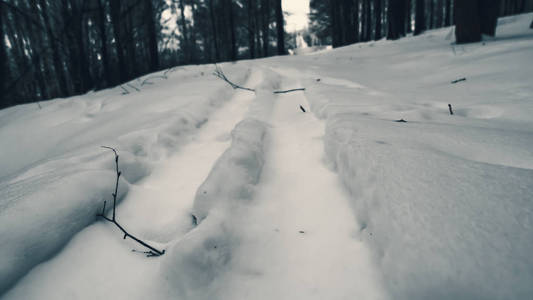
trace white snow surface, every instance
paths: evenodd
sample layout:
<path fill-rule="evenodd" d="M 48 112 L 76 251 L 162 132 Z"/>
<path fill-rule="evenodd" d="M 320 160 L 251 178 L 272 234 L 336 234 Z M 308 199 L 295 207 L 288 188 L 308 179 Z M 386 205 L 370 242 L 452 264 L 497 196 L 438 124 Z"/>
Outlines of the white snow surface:
<path fill-rule="evenodd" d="M 533 13 L 500 19 L 496 37 L 474 44 L 454 45 L 450 28 L 429 31 L 420 36 L 391 41 L 382 40 L 296 56 L 279 57 L 220 64 L 229 79 L 257 91 L 235 90 L 212 75 L 214 65 L 186 66 L 149 75 L 119 87 L 70 98 L 23 105 L 0 110 L 0 298 L 5 299 L 519 299 L 533 299 L 533 67 L 533 30 L 528 29 Z M 108 214 L 116 175 L 113 154 L 101 145 L 117 148 L 122 179 L 119 184 L 117 220 L 131 233 L 166 253 L 162 256 L 148 258 L 138 252 L 147 250 L 130 239 L 123 240 L 119 229 L 96 217 L 106 199 Z M 274 90 L 306 87 L 305 91 L 273 95 Z M 448 104 L 452 105 L 454 115 L 449 115 Z M 465 81 L 450 83 L 464 77 Z"/>

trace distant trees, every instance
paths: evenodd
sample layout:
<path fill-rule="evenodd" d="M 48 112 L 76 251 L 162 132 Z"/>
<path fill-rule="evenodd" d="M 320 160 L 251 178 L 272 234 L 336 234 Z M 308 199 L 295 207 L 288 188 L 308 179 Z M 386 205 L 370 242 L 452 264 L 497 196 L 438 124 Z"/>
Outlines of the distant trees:
<path fill-rule="evenodd" d="M 240 58 L 252 58 L 286 53 L 284 22 L 281 0 L 34 0 L 30 1 L 16 0 L 0 0 L 0 71 L 0 108 L 18 104 L 84 93 L 93 89 L 100 89 L 126 82 L 141 75 L 180 64 L 204 63 L 236 60 Z"/>
<path fill-rule="evenodd" d="M 315 44 L 331 44 L 334 48 L 362 41 L 378 40 L 385 36 L 389 39 L 398 39 L 412 32 L 417 36 L 426 30 L 457 24 L 459 35 L 458 42 L 463 42 L 463 36 L 468 37 L 466 40 L 479 40 L 481 34 L 494 35 L 497 21 L 497 17 L 524 12 L 533 11 L 533 0 L 392 0 L 310 0 L 309 30 Z M 476 38 L 469 37 L 470 31 L 479 32 L 479 34 L 473 33 Z M 478 24 L 479 30 L 472 22 Z"/>

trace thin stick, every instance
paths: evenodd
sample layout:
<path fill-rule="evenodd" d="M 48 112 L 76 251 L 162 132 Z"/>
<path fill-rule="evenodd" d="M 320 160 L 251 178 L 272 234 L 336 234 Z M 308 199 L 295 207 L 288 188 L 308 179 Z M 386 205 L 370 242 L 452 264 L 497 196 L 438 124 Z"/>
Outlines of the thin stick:
<path fill-rule="evenodd" d="M 137 88 L 129 83 L 127 83 L 125 84 L 132 88 L 136 90 L 138 92 L 140 92 L 140 89 Z"/>
<path fill-rule="evenodd" d="M 215 70 L 213 73 L 213 75 L 214 75 L 228 83 L 233 89 L 239 89 L 255 92 L 255 89 L 253 89 L 245 87 L 240 86 L 230 81 L 225 75 L 220 67 L 216 64 L 215 65 L 216 69 Z"/>
<path fill-rule="evenodd" d="M 106 201 L 104 201 L 104 205 L 101 213 L 96 215 L 105 220 L 114 224 L 122 231 L 124 235 L 123 238 L 125 239 L 128 237 L 132 239 L 150 250 L 150 251 L 145 252 L 148 257 L 155 256 L 160 256 L 164 254 L 166 250 L 159 250 L 151 246 L 145 242 L 127 232 L 118 222 L 116 218 L 116 202 L 118 190 L 119 179 L 121 175 L 121 171 L 119 169 L 118 164 L 119 156 L 117 152 L 114 148 L 106 146 L 100 146 L 103 148 L 109 149 L 113 151 L 115 156 L 116 175 L 116 181 L 114 193 L 112 194 L 113 198 L 113 209 L 112 218 L 108 218 L 105 214 Z"/>
<path fill-rule="evenodd" d="M 126 88 L 125 88 L 121 85 L 119 86 L 123 89 L 123 93 L 121 94 L 126 95 L 130 93 Z"/>
<path fill-rule="evenodd" d="M 298 91 L 305 91 L 305 88 L 294 88 L 296 89 L 282 90 L 272 92 L 275 94 L 286 93 L 288 93 Z"/>

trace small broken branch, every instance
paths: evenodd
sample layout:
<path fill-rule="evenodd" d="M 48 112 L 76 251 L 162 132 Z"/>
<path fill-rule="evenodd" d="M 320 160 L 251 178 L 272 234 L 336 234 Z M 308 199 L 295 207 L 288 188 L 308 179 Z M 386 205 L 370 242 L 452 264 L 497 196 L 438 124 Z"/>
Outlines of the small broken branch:
<path fill-rule="evenodd" d="M 296 89 L 282 90 L 275 91 L 272 93 L 276 94 L 287 93 L 298 91 L 305 91 L 305 88 L 294 88 Z"/>
<path fill-rule="evenodd" d="M 462 77 L 464 78 L 461 78 L 451 81 L 451 84 L 454 84 L 462 81 L 466 81 L 466 78 Z"/>
<path fill-rule="evenodd" d="M 149 251 L 143 252 L 149 257 L 156 256 L 160 256 L 164 254 L 166 250 L 159 250 L 151 246 L 145 242 L 132 235 L 125 230 L 118 222 L 116 218 L 116 202 L 118 190 L 119 179 L 121 175 L 121 171 L 119 169 L 118 164 L 119 156 L 117 152 L 114 148 L 106 146 L 102 146 L 102 148 L 111 149 L 114 153 L 115 157 L 116 175 L 117 173 L 116 180 L 115 189 L 112 195 L 113 197 L 113 209 L 112 218 L 107 217 L 105 214 L 106 201 L 104 200 L 103 208 L 101 213 L 97 214 L 97 217 L 100 217 L 107 221 L 112 223 L 116 225 L 124 234 L 123 239 L 126 239 L 128 237 L 145 247 L 149 249 Z"/>
<path fill-rule="evenodd" d="M 132 88 L 136 90 L 138 92 L 140 92 L 140 89 L 137 88 L 129 83 L 127 83 L 125 84 Z"/>
<path fill-rule="evenodd" d="M 239 89 L 255 92 L 255 89 L 253 89 L 245 87 L 240 86 L 230 81 L 225 75 L 220 67 L 216 64 L 215 65 L 216 69 L 215 70 L 213 73 L 213 75 L 214 75 L 228 83 L 233 89 Z"/>
<path fill-rule="evenodd" d="M 121 85 L 120 86 L 123 90 L 123 91 L 122 95 L 126 95 L 130 93 L 128 90 Z"/>
<path fill-rule="evenodd" d="M 451 104 L 448 104 L 448 108 L 449 108 L 450 115 L 453 115 L 454 114 L 452 108 Z"/>
<path fill-rule="evenodd" d="M 165 75 L 153 75 L 155 76 L 150 76 L 143 80 L 140 85 L 143 86 L 146 84 L 154 84 L 150 81 L 148 80 L 160 78 L 161 79 L 167 79 L 169 78 Z"/>

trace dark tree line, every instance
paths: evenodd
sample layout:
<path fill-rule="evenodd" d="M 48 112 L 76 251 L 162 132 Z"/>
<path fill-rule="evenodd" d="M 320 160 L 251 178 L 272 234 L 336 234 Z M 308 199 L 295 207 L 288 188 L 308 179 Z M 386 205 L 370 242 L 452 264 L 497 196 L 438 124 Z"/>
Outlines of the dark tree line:
<path fill-rule="evenodd" d="M 74 95 L 118 85 L 144 74 L 181 64 L 203 63 L 229 61 L 244 58 L 256 58 L 285 53 L 285 37 L 283 13 L 281 9 L 281 0 L 34 0 L 0 0 L 0 84 L 0 108 L 18 104 Z"/>
<path fill-rule="evenodd" d="M 480 41 L 481 34 L 494 35 L 496 27 L 497 17 L 533 11 L 533 0 L 390 0 L 310 0 L 310 32 L 319 44 L 331 44 L 334 48 L 355 43 L 381 39 L 385 37 L 392 40 L 400 38 L 411 32 L 415 35 L 421 34 L 426 30 L 444 27 L 457 24 L 457 42 L 463 42 Z"/>

